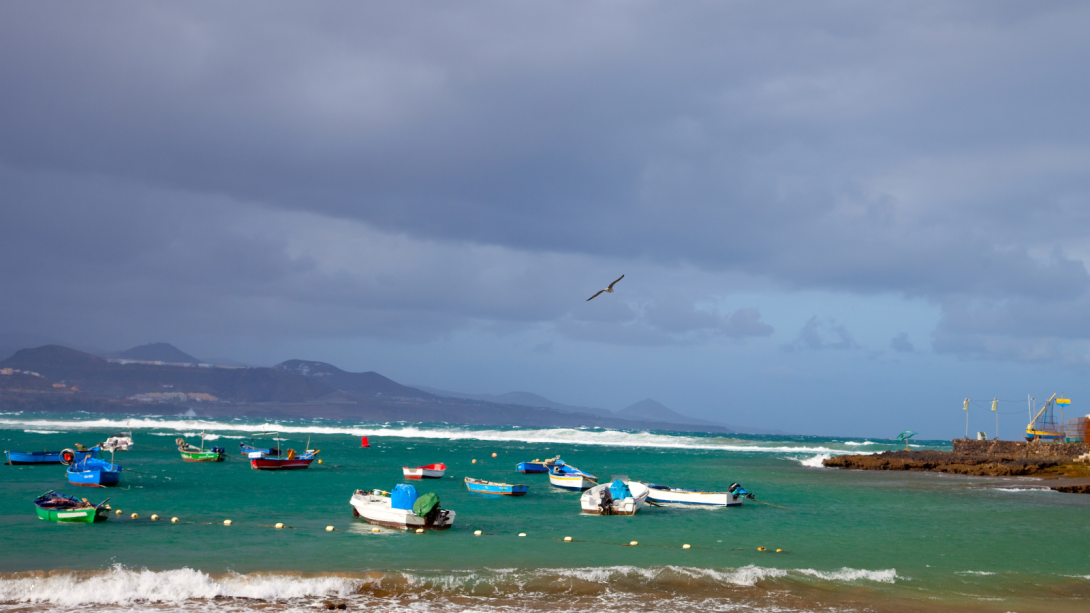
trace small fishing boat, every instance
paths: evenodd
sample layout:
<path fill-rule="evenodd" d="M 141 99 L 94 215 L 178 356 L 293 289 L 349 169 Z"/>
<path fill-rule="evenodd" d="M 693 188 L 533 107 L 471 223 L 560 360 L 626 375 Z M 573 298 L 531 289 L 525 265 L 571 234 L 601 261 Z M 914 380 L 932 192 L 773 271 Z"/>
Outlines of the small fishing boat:
<path fill-rule="evenodd" d="M 528 486 L 520 484 L 515 485 L 503 483 L 497 483 L 466 477 L 464 481 L 467 488 L 470 492 L 489 495 L 498 495 L 521 496 L 525 495 L 528 491 Z"/>
<path fill-rule="evenodd" d="M 100 445 L 103 450 L 112 452 L 117 451 L 128 451 L 133 445 L 133 438 L 131 432 L 118 432 L 111 435 Z"/>
<path fill-rule="evenodd" d="M 550 484 L 558 488 L 579 491 L 585 490 L 598 485 L 597 478 L 574 467 L 568 465 L 561 460 L 556 460 L 552 468 L 549 473 Z"/>
<path fill-rule="evenodd" d="M 122 467 L 98 458 L 87 457 L 68 466 L 67 471 L 68 481 L 73 485 L 87 487 L 108 486 L 115 485 L 119 482 L 119 478 Z"/>
<path fill-rule="evenodd" d="M 530 462 L 522 462 L 516 465 L 516 470 L 520 473 L 547 473 L 556 461 L 560 459 L 559 455 L 554 458 L 543 460 L 536 459 Z"/>
<path fill-rule="evenodd" d="M 403 467 L 403 474 L 406 479 L 437 479 L 443 477 L 447 468 L 445 464 L 441 463 L 438 463 L 414 468 L 407 467 Z"/>
<path fill-rule="evenodd" d="M 583 492 L 580 498 L 580 502 L 582 513 L 605 515 L 633 515 L 646 504 L 649 488 L 642 483 L 630 481 L 624 476 L 616 476 L 609 483 L 597 485 Z"/>
<path fill-rule="evenodd" d="M 745 498 L 753 499 L 755 497 L 745 490 L 737 483 L 732 484 L 727 492 L 708 492 L 704 491 L 678 488 L 657 484 L 639 482 L 649 488 L 648 500 L 657 503 L 728 507 L 733 506 L 740 506 Z"/>
<path fill-rule="evenodd" d="M 202 432 L 201 447 L 194 446 L 186 442 L 184 438 L 177 438 L 176 441 L 177 446 L 183 460 L 189 462 L 223 462 L 226 458 L 226 451 L 223 447 L 214 446 L 207 450 L 203 449 L 204 439 L 204 432 Z"/>
<path fill-rule="evenodd" d="M 109 517 L 109 509 L 105 506 L 108 498 L 98 505 L 93 505 L 86 501 L 63 495 L 51 490 L 34 501 L 38 517 L 45 521 L 89 523 L 107 521 Z"/>
<path fill-rule="evenodd" d="M 297 456 L 293 449 L 289 449 L 287 455 L 283 457 L 250 457 L 251 468 L 258 470 L 296 470 L 305 469 L 309 467 L 316 457 L 320 450 L 308 450 L 303 454 Z M 252 455 L 260 455 L 256 453 Z"/>
<path fill-rule="evenodd" d="M 353 509 L 353 515 L 372 524 L 403 529 L 415 529 L 420 528 L 437 530 L 448 529 L 454 524 L 455 511 L 440 508 L 439 499 L 433 492 L 419 496 L 412 485 L 398 484 L 392 493 L 379 490 L 355 490 L 349 501 Z"/>
<path fill-rule="evenodd" d="M 69 449 L 58 451 L 25 452 L 13 451 L 4 451 L 10 465 L 55 464 L 69 464 L 87 457 L 96 457 L 101 448 L 97 446 L 85 451 L 76 451 Z"/>

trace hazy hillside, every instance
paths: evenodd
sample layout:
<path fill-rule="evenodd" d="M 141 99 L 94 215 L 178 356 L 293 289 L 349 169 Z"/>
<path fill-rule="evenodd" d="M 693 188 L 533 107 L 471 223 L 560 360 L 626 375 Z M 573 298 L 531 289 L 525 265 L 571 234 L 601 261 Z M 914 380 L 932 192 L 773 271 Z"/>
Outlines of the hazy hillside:
<path fill-rule="evenodd" d="M 200 360 L 178 349 L 169 343 L 161 342 L 156 342 L 135 347 L 110 356 L 123 359 L 146 361 L 161 361 L 167 363 L 180 363 L 199 364 Z"/>
<path fill-rule="evenodd" d="M 447 391 L 425 386 L 415 386 L 416 388 L 440 397 L 455 398 L 524 406 L 549 408 L 569 412 L 584 413 L 603 416 L 614 416 L 613 412 L 606 409 L 567 405 L 553 401 L 547 398 L 534 393 L 518 391 L 495 395 L 491 394 L 473 394 Z"/>
<path fill-rule="evenodd" d="M 415 388 L 402 385 L 376 372 L 351 373 L 324 362 L 297 360 L 289 360 L 272 367 L 276 370 L 313 378 L 336 389 L 358 396 L 381 396 L 411 398 L 434 398 L 435 396 Z"/>

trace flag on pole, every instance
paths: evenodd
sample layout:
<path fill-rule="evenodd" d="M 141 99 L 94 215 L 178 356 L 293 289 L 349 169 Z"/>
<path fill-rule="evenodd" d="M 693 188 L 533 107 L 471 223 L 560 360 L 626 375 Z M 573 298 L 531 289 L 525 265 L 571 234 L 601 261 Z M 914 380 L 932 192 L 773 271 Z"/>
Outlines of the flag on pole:
<path fill-rule="evenodd" d="M 969 400 L 967 397 L 964 401 L 963 405 L 963 409 L 966 411 L 968 411 L 969 407 Z"/>
<path fill-rule="evenodd" d="M 992 405 L 991 406 L 991 410 L 993 411 L 997 411 L 997 403 L 998 403 L 997 399 L 993 399 Z"/>

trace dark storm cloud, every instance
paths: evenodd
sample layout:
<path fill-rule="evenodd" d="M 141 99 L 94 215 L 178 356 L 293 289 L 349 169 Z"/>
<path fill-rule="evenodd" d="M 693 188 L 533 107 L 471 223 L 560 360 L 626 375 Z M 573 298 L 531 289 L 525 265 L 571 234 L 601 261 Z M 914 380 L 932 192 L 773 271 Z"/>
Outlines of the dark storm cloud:
<path fill-rule="evenodd" d="M 556 289 L 592 281 L 597 269 L 566 277 L 564 262 L 636 261 L 769 278 L 782 288 L 899 294 L 927 299 L 944 310 L 934 343 L 939 351 L 1011 357 L 1009 344 L 1050 338 L 1066 323 L 1074 336 L 1090 336 L 1090 323 L 1077 312 L 1090 293 L 1082 249 L 1090 224 L 1090 91 L 1084 78 L 1090 6 L 1075 2 L 910 3 L 464 3 L 428 6 L 405 3 L 117 3 L 84 4 L 10 3 L 0 9 L 0 156 L 8 256 L 21 261 L 12 281 L 37 303 L 59 298 L 61 280 L 90 294 L 110 291 L 169 311 L 209 304 L 209 320 L 259 306 L 241 325 L 296 325 L 299 313 L 321 313 L 302 327 L 426 338 L 474 321 L 557 322 L 561 331 L 621 342 L 676 342 L 698 336 L 740 338 L 772 333 L 749 306 L 726 315 L 697 307 L 703 295 L 675 301 L 651 293 L 592 312 L 569 306 Z M 295 214 L 359 223 L 409 243 L 388 244 L 379 236 L 366 275 L 322 266 L 323 259 L 299 248 Z M 794 344 L 815 349 L 849 341 L 817 320 Z M 1044 293 L 1056 300 L 1056 318 L 1029 306 Z"/>

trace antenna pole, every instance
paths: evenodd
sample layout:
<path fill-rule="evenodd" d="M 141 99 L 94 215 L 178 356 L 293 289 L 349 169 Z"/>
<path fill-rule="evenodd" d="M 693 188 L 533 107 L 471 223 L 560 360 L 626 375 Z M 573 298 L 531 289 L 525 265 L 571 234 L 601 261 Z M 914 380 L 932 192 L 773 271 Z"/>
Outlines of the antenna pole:
<path fill-rule="evenodd" d="M 968 433 L 969 415 L 968 410 L 969 412 L 969 400 L 967 397 L 964 401 L 963 406 L 966 416 L 965 439 L 968 439 Z"/>

